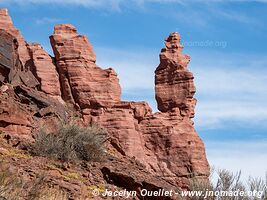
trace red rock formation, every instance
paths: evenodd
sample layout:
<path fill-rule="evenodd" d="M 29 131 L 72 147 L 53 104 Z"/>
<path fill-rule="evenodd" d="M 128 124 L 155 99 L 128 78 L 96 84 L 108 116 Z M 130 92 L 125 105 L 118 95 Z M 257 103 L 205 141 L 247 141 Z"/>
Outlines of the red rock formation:
<path fill-rule="evenodd" d="M 172 33 L 165 41 L 166 48 L 162 48 L 160 56 L 160 64 L 155 72 L 155 80 L 156 88 L 155 86 L 156 94 L 156 99 L 158 103 L 158 109 L 163 112 L 171 111 L 173 109 L 179 109 L 181 114 L 180 115 L 194 117 L 194 109 L 196 101 L 193 97 L 195 93 L 195 87 L 193 81 L 193 74 L 187 70 L 187 65 L 191 58 L 187 55 L 183 55 L 182 52 L 183 47 L 180 43 L 180 35 L 177 33 Z"/>
<path fill-rule="evenodd" d="M 5 95 L 3 95 L 0 99 L 0 129 L 1 131 L 5 131 L 7 133 L 15 133 L 13 132 L 20 134 L 30 135 L 31 133 L 32 120 L 30 116 L 30 114 L 25 107 L 21 106 L 15 102 L 12 98 L 5 97 Z"/>
<path fill-rule="evenodd" d="M 24 67 L 28 70 L 29 68 L 29 63 L 28 63 L 30 59 L 29 53 L 28 53 L 25 41 L 19 30 L 17 30 L 14 26 L 11 18 L 8 14 L 8 10 L 6 9 L 0 9 L 0 29 L 1 29 L 5 30 L 16 38 L 18 42 L 18 51 L 20 58 L 21 61 Z"/>
<path fill-rule="evenodd" d="M 209 173 L 209 166 L 206 158 L 204 145 L 194 129 L 191 119 L 194 114 L 194 106 L 196 101 L 193 97 L 195 90 L 192 73 L 188 71 L 187 66 L 189 60 L 189 56 L 183 56 L 181 53 L 180 39 L 178 33 L 172 33 L 166 41 L 166 48 L 162 50 L 160 64 L 155 73 L 156 93 L 159 108 L 162 112 L 152 114 L 151 109 L 147 103 L 123 102 L 115 104 L 112 108 L 104 109 L 90 109 L 83 112 L 84 117 L 87 122 L 91 121 L 100 124 L 106 128 L 115 140 L 119 151 L 128 156 L 133 157 L 143 164 L 148 170 L 156 176 L 162 177 L 171 182 L 182 187 L 187 187 L 187 177 L 193 176 L 205 178 Z"/>
<path fill-rule="evenodd" d="M 40 89 L 47 94 L 60 99 L 61 97 L 60 85 L 59 80 L 59 76 L 57 72 L 56 67 L 54 64 L 52 59 L 48 54 L 41 46 L 40 44 L 29 44 L 28 47 L 30 54 L 34 73 L 38 79 L 40 83 Z"/>
<path fill-rule="evenodd" d="M 0 82 L 8 81 L 8 76 L 10 72 L 10 71 L 16 64 L 17 57 L 18 55 L 16 51 L 16 42 L 14 42 L 14 37 L 8 33 L 0 29 L 0 49 L 1 47 L 0 54 Z"/>
<path fill-rule="evenodd" d="M 205 178 L 209 173 L 209 168 L 207 160 L 205 156 L 205 149 L 203 144 L 194 129 L 190 120 L 183 118 L 175 113 L 155 113 L 152 118 L 144 119 L 139 125 L 144 138 L 144 142 L 147 156 L 146 161 L 148 166 L 150 166 L 150 171 L 157 176 L 162 177 L 182 187 L 187 187 L 187 178 L 192 176 Z"/>
<path fill-rule="evenodd" d="M 63 96 L 65 100 L 71 100 L 79 105 L 83 110 L 83 117 L 86 123 L 96 123 L 104 126 L 112 137 L 118 151 L 130 157 L 134 157 L 139 161 L 144 164 L 149 171 L 157 176 L 164 177 L 170 181 L 181 186 L 186 186 L 186 177 L 193 175 L 201 177 L 206 177 L 209 173 L 209 167 L 206 159 L 204 146 L 194 129 L 190 119 L 194 114 L 195 99 L 193 97 L 195 90 L 192 73 L 187 70 L 187 65 L 189 61 L 189 56 L 185 56 L 181 54 L 182 47 L 180 43 L 180 36 L 176 33 L 171 34 L 166 41 L 166 48 L 162 50 L 161 57 L 161 62 L 155 73 L 156 93 L 159 108 L 163 113 L 152 114 L 151 109 L 146 103 L 122 102 L 119 101 L 119 86 L 114 72 L 112 77 L 105 75 L 106 71 L 99 68 L 95 65 L 95 56 L 90 45 L 85 37 L 77 35 L 76 29 L 70 25 L 60 25 L 55 27 L 55 31 L 53 36 L 51 36 L 51 41 L 56 57 L 57 64 L 61 78 L 62 85 L 65 86 L 63 91 L 68 92 Z"/>
<path fill-rule="evenodd" d="M 9 40 L 13 40 L 11 45 L 10 43 L 10 48 L 6 48 L 8 46 L 4 44 L 5 49 L 0 49 L 1 54 L 8 59 L 10 63 L 13 63 L 13 67 L 12 65 L 6 66 L 9 70 L 8 79 L 7 77 L 1 81 L 7 80 L 15 86 L 24 84 L 30 87 L 36 87 L 39 83 L 30 70 L 31 70 L 31 62 L 28 50 L 27 49 L 26 44 L 22 36 L 19 31 L 15 28 L 9 15 L 7 9 L 0 9 L 0 21 L 1 39 L 3 42 L 8 41 L 5 35 L 9 34 L 14 38 L 9 38 Z M 3 63 L 3 60 L 0 61 Z"/>
<path fill-rule="evenodd" d="M 55 25 L 54 33 L 50 38 L 51 44 L 54 52 L 59 73 L 62 89 L 62 96 L 65 101 L 78 104 L 83 109 L 85 108 L 102 106 L 103 107 L 112 105 L 120 100 L 121 91 L 117 76 L 114 70 L 110 68 L 105 70 L 103 70 L 95 64 L 96 58 L 92 48 L 88 41 L 87 37 L 78 34 L 76 29 L 71 25 Z"/>
<path fill-rule="evenodd" d="M 94 110 L 90 110 L 90 112 L 84 112 L 84 116 L 85 122 L 89 122 L 99 124 L 107 129 L 115 144 L 118 151 L 124 155 L 126 155 L 130 157 L 134 157 L 138 160 L 145 165 L 147 164 L 146 158 L 146 151 L 144 145 L 144 141 L 143 137 L 142 132 L 139 131 L 138 121 L 135 117 L 135 113 L 133 109 L 124 107 L 112 107 L 114 108 L 109 108 Z"/>
<path fill-rule="evenodd" d="M 187 68 L 190 58 L 182 53 L 179 33 L 172 33 L 166 40 L 166 47 L 162 49 L 160 56 L 160 63 L 155 72 L 155 82 L 156 98 L 160 112 L 154 113 L 146 102 L 125 102 L 120 100 L 121 91 L 117 75 L 113 69 L 103 70 L 95 64 L 96 57 L 90 44 L 85 36 L 78 35 L 77 30 L 71 25 L 56 25 L 53 34 L 50 39 L 55 56 L 56 68 L 53 63 L 53 59 L 38 45 L 29 45 L 30 59 L 30 69 L 40 82 L 40 89 L 33 84 L 30 71 L 22 69 L 18 79 L 22 83 L 11 86 L 6 84 L 7 74 L 4 70 L 0 71 L 3 81 L 4 87 L 0 91 L 0 131 L 6 132 L 10 135 L 31 134 L 35 128 L 39 127 L 43 124 L 50 124 L 58 118 L 67 120 L 73 116 L 78 117 L 83 124 L 94 123 L 100 124 L 107 129 L 111 138 L 111 145 L 117 157 L 122 156 L 133 158 L 154 176 L 166 180 L 173 185 L 184 187 L 188 187 L 188 177 L 194 177 L 206 178 L 209 174 L 209 166 L 206 158 L 204 145 L 194 129 L 192 120 L 196 101 L 194 98 L 195 88 L 193 81 L 193 75 Z M 15 35 L 20 42 L 17 50 L 13 40 L 9 33 L 12 28 L 8 28 L 9 31 L 5 31 L 0 36 L 4 40 L 3 44 L 9 47 L 9 55 L 25 59 L 24 45 L 19 35 Z M 11 20 L 7 15 L 7 10 L 1 10 L 0 15 L 5 17 L 0 19 L 0 28 L 4 23 L 10 27 Z M 71 104 L 63 105 L 57 99 L 51 97 L 59 97 Z M 5 60 L 0 59 L 0 70 L 5 64 Z M 20 67 L 13 63 L 12 70 Z M 77 111 L 72 110 L 74 104 Z"/>
<path fill-rule="evenodd" d="M 190 57 L 186 55 L 182 55 L 182 51 L 183 47 L 180 43 L 180 37 L 178 33 L 172 33 L 166 40 L 166 48 L 163 48 L 160 55 L 160 63 L 155 72 L 155 82 L 156 98 L 159 110 L 163 113 L 157 113 L 152 116 L 154 117 L 146 118 L 139 125 L 142 132 L 143 132 L 145 143 L 150 159 L 147 159 L 152 169 L 159 176 L 166 176 L 168 179 L 176 181 L 179 186 L 186 182 L 185 177 L 188 177 L 194 174 L 194 176 L 206 177 L 209 173 L 209 166 L 206 158 L 204 145 L 194 129 L 191 119 L 194 115 L 194 109 L 196 101 L 193 97 L 195 90 L 192 73 L 188 71 L 187 64 L 189 63 Z"/>

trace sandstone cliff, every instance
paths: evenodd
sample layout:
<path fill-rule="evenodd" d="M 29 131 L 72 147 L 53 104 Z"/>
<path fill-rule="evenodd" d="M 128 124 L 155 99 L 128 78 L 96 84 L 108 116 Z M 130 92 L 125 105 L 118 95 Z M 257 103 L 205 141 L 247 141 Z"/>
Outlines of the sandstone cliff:
<path fill-rule="evenodd" d="M 81 124 L 96 123 L 106 128 L 111 138 L 110 147 L 116 156 L 123 160 L 132 159 L 141 165 L 150 177 L 155 177 L 171 185 L 186 188 L 190 177 L 206 178 L 209 174 L 209 166 L 206 158 L 204 145 L 195 130 L 193 125 L 194 109 L 196 102 L 194 98 L 195 88 L 193 80 L 193 74 L 186 68 L 191 58 L 181 53 L 183 48 L 180 42 L 180 35 L 172 32 L 165 42 L 166 47 L 161 50 L 160 57 L 160 63 L 155 72 L 155 89 L 159 112 L 153 113 L 147 102 L 127 102 L 121 100 L 121 90 L 116 72 L 112 68 L 103 69 L 96 65 L 96 56 L 86 36 L 80 35 L 74 26 L 68 24 L 56 25 L 53 34 L 50 38 L 55 57 L 51 57 L 38 43 L 27 44 L 18 30 L 14 27 L 6 9 L 0 9 L 0 86 L 0 129 L 9 143 L 15 146 L 28 142 L 34 141 L 32 133 L 44 124 L 52 127 L 57 119 L 68 120 L 75 116 Z"/>

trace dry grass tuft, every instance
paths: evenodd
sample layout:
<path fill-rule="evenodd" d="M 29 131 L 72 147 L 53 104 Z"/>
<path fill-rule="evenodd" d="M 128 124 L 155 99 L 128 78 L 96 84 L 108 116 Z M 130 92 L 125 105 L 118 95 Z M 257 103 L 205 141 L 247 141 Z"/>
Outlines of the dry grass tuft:
<path fill-rule="evenodd" d="M 73 124 L 63 124 L 58 127 L 57 131 L 48 133 L 43 128 L 36 137 L 36 141 L 32 148 L 32 152 L 34 155 L 41 156 L 58 159 L 62 161 L 73 161 L 77 160 L 94 161 L 99 161 L 103 158 L 105 154 L 105 150 L 104 145 L 107 140 L 107 134 L 105 130 L 96 126 L 81 127 L 77 125 Z"/>
<path fill-rule="evenodd" d="M 22 178 L 19 178 L 16 174 L 11 172 L 7 167 L 4 167 L 4 163 L 0 162 L 0 199 L 3 200 L 26 200 L 24 199 L 31 200 L 67 200 L 67 196 L 66 193 L 61 190 L 57 188 L 52 188 L 47 186 L 45 179 L 45 176 L 42 175 L 35 179 L 30 181 L 31 180 L 26 180 Z"/>

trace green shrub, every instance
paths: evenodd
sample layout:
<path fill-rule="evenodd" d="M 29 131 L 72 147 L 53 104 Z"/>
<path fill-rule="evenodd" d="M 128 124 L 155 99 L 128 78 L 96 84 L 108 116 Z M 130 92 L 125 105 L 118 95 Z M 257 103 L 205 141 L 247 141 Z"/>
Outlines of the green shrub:
<path fill-rule="evenodd" d="M 80 127 L 80 126 L 73 124 L 62 124 L 64 125 L 59 125 L 56 131 L 48 133 L 43 128 L 36 137 L 36 141 L 32 149 L 32 153 L 35 155 L 47 157 L 54 158 L 64 161 L 84 160 L 87 161 L 98 161 L 102 159 L 105 154 L 105 143 L 107 139 L 107 134 L 105 130 L 97 126 Z"/>

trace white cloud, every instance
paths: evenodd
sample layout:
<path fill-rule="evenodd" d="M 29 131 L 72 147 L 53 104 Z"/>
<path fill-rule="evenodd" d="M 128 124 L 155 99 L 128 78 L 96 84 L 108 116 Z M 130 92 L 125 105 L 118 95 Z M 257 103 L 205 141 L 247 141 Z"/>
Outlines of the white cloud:
<path fill-rule="evenodd" d="M 216 128 L 219 126 L 223 126 L 226 121 L 237 122 L 252 126 L 267 126 L 263 121 L 267 121 L 267 87 L 266 89 L 267 81 L 267 60 L 265 56 L 231 55 L 217 54 L 219 55 L 209 54 L 210 60 L 205 60 L 209 55 L 196 56 L 198 55 L 192 56 L 192 60 L 191 68 L 194 73 L 197 90 L 197 95 L 198 103 L 196 109 L 196 119 L 195 117 L 196 126 L 202 128 Z"/>
<path fill-rule="evenodd" d="M 226 3 L 233 2 L 231 3 L 242 2 L 254 2 L 263 3 L 267 3 L 267 0 L 136 0 L 137 2 L 141 2 L 140 1 L 145 3 L 146 2 L 150 2 L 167 3 L 177 3 L 181 4 L 196 3 Z"/>
<path fill-rule="evenodd" d="M 21 5 L 26 4 L 51 4 L 64 5 L 68 4 L 97 8 L 104 8 L 102 7 L 108 8 L 112 7 L 118 9 L 122 6 L 124 6 L 128 4 L 134 4 L 139 6 L 148 3 L 172 4 L 179 4 L 184 5 L 194 3 L 223 3 L 244 2 L 250 2 L 267 3 L 267 0 L 22 0 L 0 0 L 0 3 L 16 3 Z"/>
<path fill-rule="evenodd" d="M 196 111 L 195 123 L 196 127 L 200 128 L 209 129 L 216 129 L 223 126 L 227 126 L 227 123 L 231 122 L 234 123 L 243 124 L 243 126 L 252 127 L 252 126 L 257 127 L 266 127 L 267 115 L 267 103 L 263 102 L 252 101 L 247 103 L 245 99 L 243 102 L 241 98 L 239 101 L 228 101 L 224 99 L 225 101 L 221 100 L 217 100 L 211 101 L 211 100 L 200 102 L 199 100 Z"/>
<path fill-rule="evenodd" d="M 63 5 L 73 5 L 86 7 L 91 8 L 105 8 L 109 9 L 111 8 L 114 10 L 118 10 L 120 6 L 120 4 L 125 0 L 22 0 L 24 1 L 18 0 L 1 0 L 0 3 L 15 3 L 19 5 L 24 5 L 43 4 L 58 5 L 62 6 Z"/>
<path fill-rule="evenodd" d="M 202 27 L 204 26 L 208 26 L 211 20 L 215 18 L 221 18 L 242 23 L 253 25 L 253 27 L 257 26 L 257 28 L 265 28 L 264 23 L 262 20 L 254 18 L 254 17 L 246 13 L 238 12 L 235 10 L 227 10 L 221 7 L 220 5 L 228 3 L 244 2 L 248 2 L 267 3 L 267 0 L 22 0 L 0 0 L 0 4 L 16 4 L 21 6 L 36 5 L 44 4 L 60 6 L 80 6 L 92 9 L 96 9 L 108 11 L 114 11 L 118 12 L 127 9 L 139 9 L 144 11 L 147 5 L 156 4 L 177 4 L 183 6 L 183 8 L 177 12 L 169 11 L 167 16 L 166 16 L 166 12 L 161 13 L 161 12 L 157 10 L 157 14 L 162 16 L 167 17 L 171 17 L 179 21 L 184 23 Z M 197 5 L 201 5 L 201 9 L 194 7 Z"/>
<path fill-rule="evenodd" d="M 213 166 L 216 168 L 225 169 L 229 170 L 233 172 L 237 172 L 241 170 L 243 180 L 247 180 L 250 175 L 255 178 L 258 177 L 264 178 L 267 171 L 267 159 L 266 161 L 267 153 L 266 151 L 267 147 L 267 141 L 258 141 L 238 142 L 206 142 L 206 148 L 207 156 L 211 166 Z"/>

